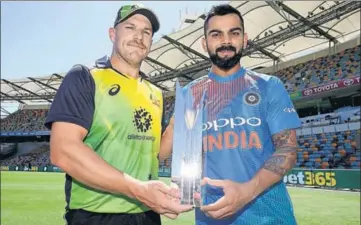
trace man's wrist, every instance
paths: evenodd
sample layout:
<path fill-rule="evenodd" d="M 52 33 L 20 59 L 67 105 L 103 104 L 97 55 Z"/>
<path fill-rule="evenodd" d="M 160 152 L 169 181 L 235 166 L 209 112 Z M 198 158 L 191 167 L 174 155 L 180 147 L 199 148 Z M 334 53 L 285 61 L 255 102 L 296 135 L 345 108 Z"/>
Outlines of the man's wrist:
<path fill-rule="evenodd" d="M 249 186 L 250 184 L 251 188 L 252 191 L 250 195 L 251 201 L 254 199 L 263 192 L 263 191 L 260 184 L 260 180 L 258 175 L 257 174 L 254 178 L 249 181 Z"/>
<path fill-rule="evenodd" d="M 131 196 L 128 196 L 137 200 L 140 200 L 144 194 L 145 193 L 145 189 L 144 182 L 141 181 L 134 178 L 130 176 L 128 176 L 128 185 L 127 185 Z"/>

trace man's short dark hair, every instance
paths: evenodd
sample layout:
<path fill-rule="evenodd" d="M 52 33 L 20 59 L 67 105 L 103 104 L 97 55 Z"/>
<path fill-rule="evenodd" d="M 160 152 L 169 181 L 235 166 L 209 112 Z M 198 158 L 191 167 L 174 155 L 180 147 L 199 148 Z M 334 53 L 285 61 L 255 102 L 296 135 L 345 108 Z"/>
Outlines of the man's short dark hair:
<path fill-rule="evenodd" d="M 212 7 L 207 16 L 205 19 L 204 26 L 204 34 L 206 37 L 206 31 L 208 28 L 208 24 L 210 19 L 215 16 L 222 16 L 230 14 L 235 14 L 239 17 L 241 22 L 241 26 L 244 33 L 244 21 L 239 11 L 235 8 L 228 4 L 220 4 L 222 5 L 217 5 Z"/>

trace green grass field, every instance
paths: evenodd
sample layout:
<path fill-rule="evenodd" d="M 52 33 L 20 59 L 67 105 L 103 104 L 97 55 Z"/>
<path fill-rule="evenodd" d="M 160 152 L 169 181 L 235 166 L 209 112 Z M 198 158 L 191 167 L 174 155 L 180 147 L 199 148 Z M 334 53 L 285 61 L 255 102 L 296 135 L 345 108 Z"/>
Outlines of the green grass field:
<path fill-rule="evenodd" d="M 11 172 L 1 172 L 1 225 L 65 225 L 62 217 L 64 209 L 64 190 L 63 186 L 64 178 L 64 174 L 58 173 Z M 318 190 L 302 188 L 288 188 L 292 198 L 296 213 L 297 220 L 300 225 L 360 225 L 360 193 L 345 192 Z M 179 216 L 178 220 L 170 220 L 163 218 L 163 225 L 190 225 L 194 224 L 193 211 Z M 169 178 L 164 180 L 169 183 Z"/>

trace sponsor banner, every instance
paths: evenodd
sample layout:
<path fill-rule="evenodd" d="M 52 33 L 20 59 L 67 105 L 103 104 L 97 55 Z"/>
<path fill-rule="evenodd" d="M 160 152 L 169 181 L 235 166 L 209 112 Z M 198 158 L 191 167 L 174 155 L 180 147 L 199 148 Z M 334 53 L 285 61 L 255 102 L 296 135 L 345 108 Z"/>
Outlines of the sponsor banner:
<path fill-rule="evenodd" d="M 283 183 L 288 184 L 310 186 L 326 187 L 331 188 L 341 188 L 360 189 L 360 170 L 333 170 L 329 169 L 324 170 L 320 169 L 320 170 L 314 169 L 316 170 L 298 169 L 294 169 L 283 177 Z"/>
<path fill-rule="evenodd" d="M 46 136 L 50 135 L 50 131 L 38 131 L 36 132 L 0 132 L 0 136 L 6 136 L 4 137 L 9 136 Z"/>
<path fill-rule="evenodd" d="M 297 92 L 290 93 L 290 97 L 292 101 L 293 100 L 298 99 L 302 97 L 302 92 L 301 91 L 297 91 Z"/>
<path fill-rule="evenodd" d="M 158 176 L 161 177 L 170 177 L 171 175 L 171 168 L 169 167 L 161 166 L 163 167 L 159 167 L 159 169 Z"/>
<path fill-rule="evenodd" d="M 0 169 L 2 171 L 9 171 L 10 170 L 9 166 L 1 166 Z"/>
<path fill-rule="evenodd" d="M 302 91 L 302 96 L 310 96 L 319 94 L 325 92 L 336 90 L 338 89 L 347 87 L 360 84 L 360 77 L 352 77 L 354 78 L 350 78 L 337 81 L 323 85 L 312 88 L 309 88 Z"/>
<path fill-rule="evenodd" d="M 292 169 L 288 174 L 284 176 L 283 181 L 286 184 L 296 185 L 311 186 L 332 188 L 353 189 L 361 189 L 360 178 L 361 171 L 359 170 L 343 169 L 345 170 L 337 169 L 316 169 L 312 170 L 302 169 Z M 1 171 L 18 171 L 41 172 L 63 172 L 61 169 L 55 166 L 42 166 L 38 167 L 34 166 L 30 167 L 24 166 L 0 166 Z M 171 177 L 171 167 L 160 166 L 159 169 L 159 177 Z"/>
<path fill-rule="evenodd" d="M 24 166 L 21 165 L 17 166 L 2 166 L 0 167 L 1 171 L 21 171 L 38 172 L 63 172 L 61 169 L 55 166 Z"/>

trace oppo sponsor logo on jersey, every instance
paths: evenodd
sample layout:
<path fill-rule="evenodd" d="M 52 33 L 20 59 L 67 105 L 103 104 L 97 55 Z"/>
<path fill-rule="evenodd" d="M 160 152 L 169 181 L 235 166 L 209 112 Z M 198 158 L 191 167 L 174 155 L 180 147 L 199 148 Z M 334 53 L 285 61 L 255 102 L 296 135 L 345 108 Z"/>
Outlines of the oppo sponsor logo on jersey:
<path fill-rule="evenodd" d="M 235 127 L 247 125 L 248 126 L 256 127 L 260 126 L 262 122 L 260 118 L 256 117 L 245 118 L 243 117 L 233 117 L 235 118 L 221 119 L 215 120 L 202 125 L 202 130 L 204 131 L 213 129 L 214 131 L 218 131 L 219 129 L 220 128 L 227 127 L 227 126 L 232 129 L 236 128 Z"/>
<path fill-rule="evenodd" d="M 202 129 L 204 131 L 215 131 L 215 133 L 208 135 L 203 137 L 203 143 L 204 151 L 225 150 L 233 150 L 238 149 L 247 150 L 256 148 L 257 149 L 262 149 L 262 144 L 258 132 L 254 131 L 249 132 L 246 128 L 239 132 L 234 131 L 235 128 L 244 126 L 245 128 L 248 126 L 251 127 L 257 127 L 261 126 L 262 122 L 261 118 L 255 117 L 251 117 L 247 118 L 241 117 L 236 117 L 232 118 L 224 118 L 216 120 L 211 121 L 203 124 Z M 221 128 L 226 128 L 224 132 Z"/>

